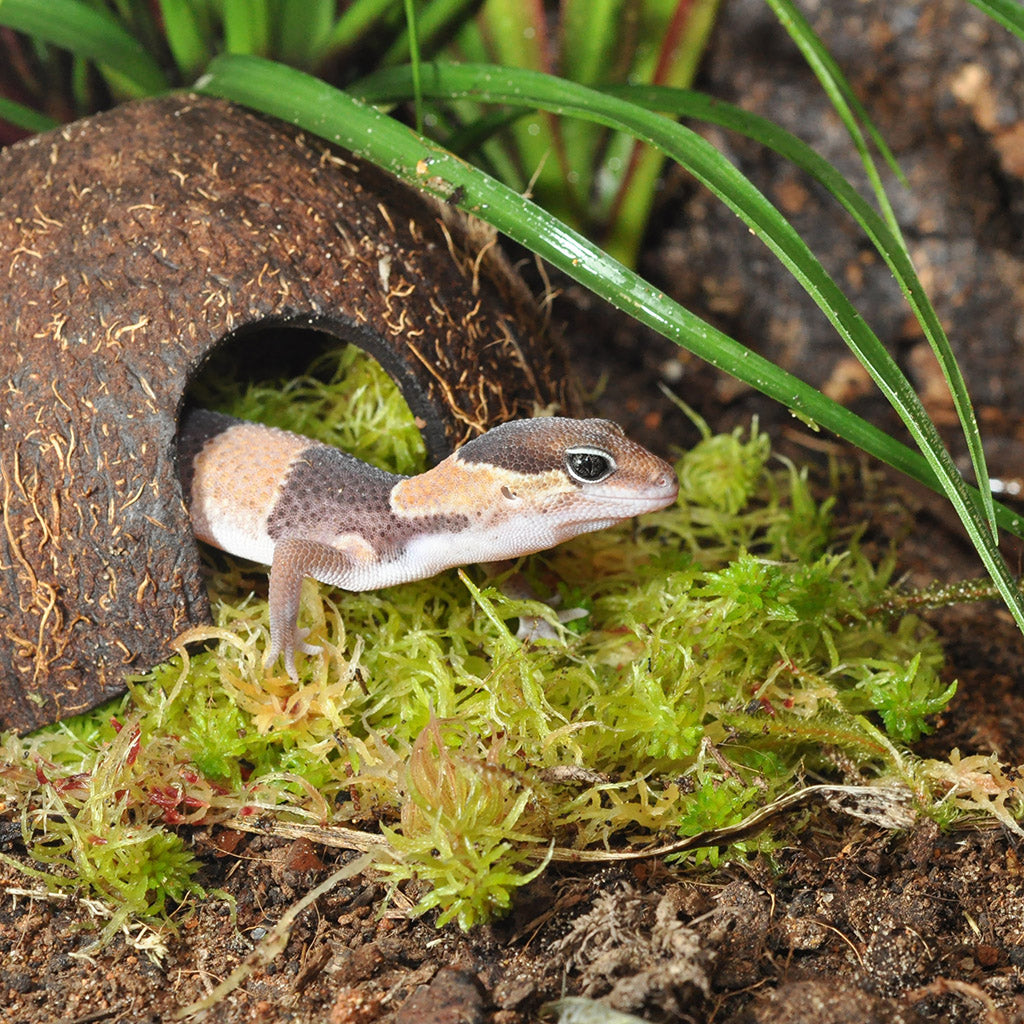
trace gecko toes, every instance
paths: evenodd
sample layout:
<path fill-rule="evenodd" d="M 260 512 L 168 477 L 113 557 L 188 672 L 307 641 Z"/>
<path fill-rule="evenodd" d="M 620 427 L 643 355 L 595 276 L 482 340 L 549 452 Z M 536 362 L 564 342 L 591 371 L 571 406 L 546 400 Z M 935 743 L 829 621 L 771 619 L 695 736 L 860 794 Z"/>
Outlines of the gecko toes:
<path fill-rule="evenodd" d="M 296 629 L 295 648 L 302 651 L 305 655 L 317 655 L 322 653 L 323 648 L 318 645 L 313 645 L 305 643 L 305 639 L 311 631 L 309 628 Z"/>
<path fill-rule="evenodd" d="M 321 654 L 323 650 L 321 646 L 308 644 L 297 637 L 293 643 L 286 644 L 274 643 L 267 649 L 263 662 L 264 670 L 270 673 L 279 657 L 283 654 L 285 670 L 290 679 L 294 682 L 298 682 L 298 674 L 295 663 L 295 651 L 300 651 L 304 654 L 310 656 Z M 309 631 L 301 631 L 299 635 L 304 635 Z"/>
<path fill-rule="evenodd" d="M 298 675 L 294 661 L 294 648 L 288 647 L 282 651 L 282 645 L 272 642 L 265 655 L 263 662 L 264 672 L 270 672 L 283 652 L 285 668 L 290 679 L 294 682 L 298 682 Z"/>

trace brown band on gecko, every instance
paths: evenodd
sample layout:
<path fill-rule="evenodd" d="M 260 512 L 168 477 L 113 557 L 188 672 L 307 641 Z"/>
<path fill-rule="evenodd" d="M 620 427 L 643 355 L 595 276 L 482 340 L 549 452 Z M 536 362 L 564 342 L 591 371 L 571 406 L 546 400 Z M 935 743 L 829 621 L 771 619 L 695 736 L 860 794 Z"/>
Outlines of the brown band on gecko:
<path fill-rule="evenodd" d="M 353 533 L 362 537 L 379 553 L 401 549 L 409 539 L 432 529 L 455 533 L 466 528 L 468 517 L 456 515 L 429 515 L 396 522 L 390 503 L 391 488 L 406 478 L 360 462 L 350 455 L 325 445 L 315 444 L 306 448 L 297 456 L 288 472 L 279 499 L 267 519 L 267 532 L 273 540 L 288 536 L 328 542 L 339 535 Z"/>

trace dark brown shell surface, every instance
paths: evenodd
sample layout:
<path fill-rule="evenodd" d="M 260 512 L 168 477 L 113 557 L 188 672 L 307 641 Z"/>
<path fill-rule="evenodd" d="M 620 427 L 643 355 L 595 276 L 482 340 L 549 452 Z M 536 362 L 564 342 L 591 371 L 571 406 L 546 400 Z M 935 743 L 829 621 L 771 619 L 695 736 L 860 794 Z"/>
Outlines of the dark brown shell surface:
<path fill-rule="evenodd" d="M 493 424 L 554 404 L 575 412 L 561 350 L 549 340 L 530 296 L 484 232 L 381 172 L 290 128 L 220 101 L 181 95 L 130 104 L 9 147 L 0 156 L 0 330 L 3 389 L 0 403 L 0 727 L 24 731 L 86 709 L 121 691 L 125 677 L 166 659 L 175 636 L 210 616 L 199 560 L 175 470 L 174 439 L 184 391 L 204 360 L 226 338 L 273 323 L 312 327 L 363 348 L 383 363 L 422 422 L 429 451 L 435 459 Z"/>

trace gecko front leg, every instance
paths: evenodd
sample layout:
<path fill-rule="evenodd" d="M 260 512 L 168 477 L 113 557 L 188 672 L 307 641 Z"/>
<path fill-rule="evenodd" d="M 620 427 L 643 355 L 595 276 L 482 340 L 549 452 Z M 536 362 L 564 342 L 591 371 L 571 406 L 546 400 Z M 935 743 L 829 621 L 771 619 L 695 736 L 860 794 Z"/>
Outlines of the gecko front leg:
<path fill-rule="evenodd" d="M 287 538 L 277 542 L 273 555 L 269 585 L 269 610 L 271 641 L 264 660 L 264 667 L 269 670 L 282 653 L 287 673 L 292 680 L 298 679 L 295 663 L 295 651 L 299 650 L 308 655 L 320 653 L 321 647 L 304 643 L 304 632 L 299 630 L 297 622 L 299 612 L 302 580 L 308 576 L 325 583 L 340 585 L 354 564 L 354 552 L 304 538 Z"/>

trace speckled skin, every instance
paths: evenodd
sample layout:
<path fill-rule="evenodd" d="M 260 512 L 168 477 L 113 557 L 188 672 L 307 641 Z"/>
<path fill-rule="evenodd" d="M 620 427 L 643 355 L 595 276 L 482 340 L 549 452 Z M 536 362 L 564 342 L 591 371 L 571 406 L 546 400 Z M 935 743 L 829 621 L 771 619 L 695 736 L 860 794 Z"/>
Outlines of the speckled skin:
<path fill-rule="evenodd" d="M 414 477 L 402 477 L 369 465 L 331 447 L 288 432 L 201 410 L 186 410 L 179 433 L 179 470 L 197 537 L 231 553 L 270 565 L 271 644 L 266 656 L 268 667 L 283 653 L 288 674 L 295 678 L 294 651 L 317 652 L 302 641 L 297 625 L 301 581 L 306 576 L 350 590 L 368 590 L 430 576 L 456 565 L 518 557 L 674 502 L 679 486 L 672 467 L 622 435 L 620 427 L 605 420 L 544 418 L 506 423 L 473 440 L 429 471 Z"/>

